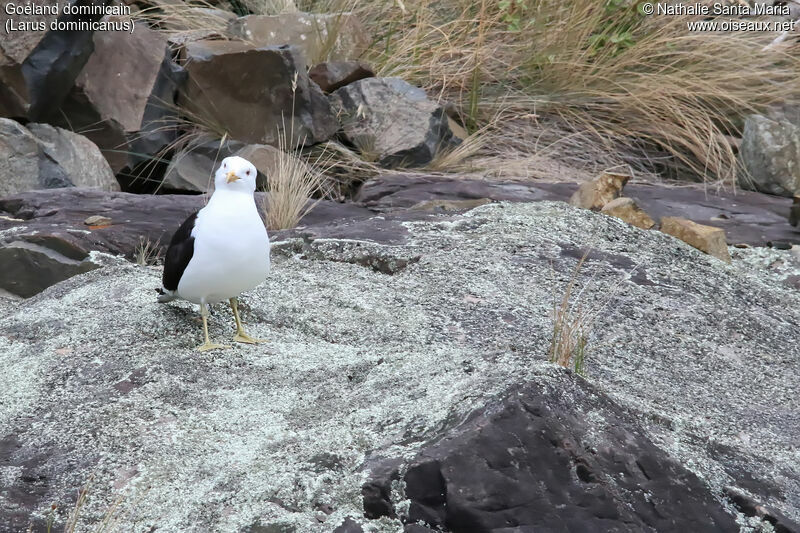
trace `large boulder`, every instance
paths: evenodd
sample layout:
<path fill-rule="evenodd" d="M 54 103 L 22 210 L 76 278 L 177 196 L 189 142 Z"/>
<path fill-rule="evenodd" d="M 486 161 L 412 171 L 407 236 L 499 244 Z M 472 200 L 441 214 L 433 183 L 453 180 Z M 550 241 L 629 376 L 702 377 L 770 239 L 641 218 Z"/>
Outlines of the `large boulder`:
<path fill-rule="evenodd" d="M 331 101 L 342 124 L 342 134 L 345 140 L 382 165 L 388 167 L 423 166 L 431 162 L 438 151 L 450 149 L 458 145 L 460 141 L 453 135 L 443 106 L 429 100 L 424 91 L 398 78 L 368 78 L 354 82 L 335 91 L 331 96 Z"/>
<path fill-rule="evenodd" d="M 10 119 L 0 119 L 0 197 L 15 193 L 45 188 L 76 187 L 89 187 L 108 191 L 119 190 L 119 186 L 107 162 L 97 147 L 87 138 L 72 132 L 44 124 L 28 124 L 27 128 Z"/>
<path fill-rule="evenodd" d="M 328 100 L 317 85 L 309 80 L 304 64 L 295 47 L 256 46 L 247 43 L 227 41 L 195 41 L 187 44 L 184 50 L 188 80 L 181 94 L 181 104 L 202 121 L 207 121 L 236 140 L 247 143 L 278 145 L 278 133 L 286 128 L 287 146 L 318 143 L 329 139 L 339 127 Z"/>
<path fill-rule="evenodd" d="M 741 146 L 741 158 L 748 175 L 741 180 L 743 186 L 771 194 L 789 196 L 800 193 L 800 122 L 792 122 L 782 115 L 775 116 L 749 115 L 745 121 Z"/>
<path fill-rule="evenodd" d="M 74 86 L 60 107 L 48 118 L 48 122 L 82 132 L 100 147 L 115 173 L 125 170 L 126 175 L 134 172 L 140 164 L 149 162 L 151 157 L 174 141 L 177 134 L 174 122 L 177 115 L 175 100 L 177 90 L 183 80 L 182 70 L 172 62 L 166 39 L 162 34 L 139 24 L 133 33 L 119 31 L 95 32 L 93 39 L 94 51 L 75 80 Z"/>
<path fill-rule="evenodd" d="M 42 14 L 8 16 L 3 22 L 31 24 L 25 30 L 10 31 L 5 25 L 0 35 L 0 116 L 44 122 L 58 108 L 66 97 L 93 50 L 93 32 L 89 30 L 67 31 L 49 31 L 52 22 L 96 21 L 103 15 L 59 15 L 59 2 L 52 0 L 44 0 L 34 4 L 42 8 Z M 83 3 L 90 6 L 106 3 L 96 0 Z"/>
<path fill-rule="evenodd" d="M 326 61 L 353 60 L 360 58 L 370 44 L 370 39 L 365 29 L 353 13 L 320 14 L 293 12 L 273 16 L 265 15 L 248 15 L 232 21 L 228 29 L 232 35 L 249 42 L 259 47 L 270 46 L 293 45 L 300 49 L 307 67 Z"/>
<path fill-rule="evenodd" d="M 437 530 L 489 532 L 528 527 L 532 531 L 616 531 L 620 532 L 667 531 L 719 532 L 737 530 L 737 525 L 702 480 L 654 444 L 626 412 L 585 381 L 564 375 L 552 380 L 518 386 L 466 417 L 467 421 L 436 436 L 408 462 L 393 458 L 367 463 L 372 478 L 362 487 L 365 509 L 370 517 L 399 516 L 408 524 L 424 524 Z M 410 505 L 399 513 L 391 500 L 391 482 L 401 479 Z M 601 425 L 587 421 L 587 412 L 603 418 Z"/>
<path fill-rule="evenodd" d="M 390 215 L 334 227 L 327 238 L 275 238 L 272 272 L 264 284 L 243 296 L 240 310 L 249 333 L 271 342 L 203 353 L 194 350 L 203 335 L 195 306 L 182 302 L 157 304 L 153 288 L 160 284 L 160 270 L 121 263 L 76 276 L 22 302 L 0 302 L 0 480 L 0 523 L 9 530 L 46 530 L 46 513 L 57 503 L 53 529 L 60 532 L 81 486 L 94 474 L 78 529 L 98 523 L 117 500 L 117 530 L 200 531 L 332 531 L 350 516 L 367 531 L 400 532 L 412 505 L 421 512 L 479 518 L 472 529 L 458 522 L 448 531 L 482 531 L 494 514 L 508 516 L 507 529 L 546 531 L 558 519 L 600 526 L 573 531 L 699 531 L 716 523 L 721 531 L 738 530 L 733 519 L 754 529 L 796 530 L 800 514 L 800 464 L 797 459 L 800 364 L 797 349 L 800 293 L 777 285 L 772 275 L 737 262 L 725 264 L 658 232 L 639 231 L 612 218 L 552 201 L 533 204 L 488 203 L 467 213 L 396 224 L 394 243 L 377 243 L 392 222 Z M 586 246 L 593 249 L 579 282 L 584 309 L 598 309 L 585 363 L 588 381 L 546 361 L 552 330 L 552 301 L 563 292 Z M 361 487 L 385 457 L 416 465 L 418 458 L 430 458 L 425 469 L 414 469 L 419 484 L 391 482 L 385 491 L 398 518 L 365 519 Z M 210 336 L 221 341 L 233 334 L 233 316 L 220 304 L 209 320 Z M 788 259 L 792 252 L 738 250 L 760 260 Z M 528 488 L 551 502 L 538 516 L 529 512 L 541 502 L 522 498 Z M 464 506 L 441 506 L 441 485 L 463 489 L 444 496 Z M 354 237 L 358 226 L 373 232 Z"/>

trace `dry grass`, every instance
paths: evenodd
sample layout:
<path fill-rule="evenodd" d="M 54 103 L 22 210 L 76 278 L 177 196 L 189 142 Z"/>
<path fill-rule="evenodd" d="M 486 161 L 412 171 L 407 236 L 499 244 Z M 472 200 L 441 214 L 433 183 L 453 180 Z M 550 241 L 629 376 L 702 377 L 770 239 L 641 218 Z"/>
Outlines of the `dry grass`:
<path fill-rule="evenodd" d="M 252 0 L 251 11 L 274 14 L 295 9 L 325 13 L 355 12 L 374 38 L 365 59 L 383 76 L 398 76 L 425 88 L 434 100 L 454 102 L 471 133 L 485 127 L 484 148 L 469 154 L 441 154 L 431 168 L 462 170 L 481 158 L 488 174 L 510 176 L 522 169 L 539 158 L 541 148 L 548 147 L 547 156 L 588 172 L 615 164 L 627 163 L 640 173 L 733 186 L 744 175 L 729 139 L 740 135 L 742 116 L 762 110 L 779 100 L 800 101 L 800 56 L 797 43 L 766 48 L 776 35 L 757 32 L 689 33 L 686 24 L 690 17 L 642 16 L 633 0 L 479 0 L 374 0 L 366 3 L 347 0 Z M 199 29 L 214 26 L 199 12 L 183 25 Z M 157 11 L 168 18 L 175 15 L 161 5 Z M 502 123 L 490 126 L 499 113 L 505 117 Z M 368 145 L 362 159 L 372 163 Z M 456 157 L 456 165 L 441 164 Z"/>
<path fill-rule="evenodd" d="M 579 261 L 569 280 L 560 301 L 554 294 L 553 305 L 553 331 L 548 356 L 550 361 L 566 368 L 573 368 L 577 374 L 585 375 L 584 363 L 592 324 L 595 317 L 589 314 L 580 299 L 573 298 L 573 292 L 578 278 L 589 252 L 587 251 Z"/>
<path fill-rule="evenodd" d="M 734 185 L 738 170 L 735 153 L 725 136 L 739 134 L 739 117 L 782 99 L 800 98 L 800 56 L 788 50 L 762 50 L 773 36 L 752 32 L 689 34 L 684 17 L 647 17 L 639 15 L 632 2 L 613 10 L 597 0 L 552 0 L 517 2 L 407 0 L 402 4 L 387 0 L 360 4 L 361 19 L 370 24 L 376 39 L 370 55 L 381 75 L 397 75 L 425 87 L 435 97 L 456 101 L 472 128 L 485 124 L 501 108 L 517 118 L 536 117 L 535 131 L 545 129 L 548 144 L 565 135 L 577 134 L 582 149 L 572 155 L 591 152 L 578 162 L 589 163 L 598 145 L 609 153 L 615 153 L 638 170 L 666 172 L 671 175 Z M 520 145 L 518 135 L 496 131 L 489 144 L 525 158 L 535 154 L 529 145 Z M 611 42 L 623 36 L 620 45 Z"/>
<path fill-rule="evenodd" d="M 148 266 L 157 265 L 160 261 L 161 252 L 160 241 L 153 243 L 151 240 L 140 236 L 139 241 L 134 250 L 134 261 L 140 266 Z"/>

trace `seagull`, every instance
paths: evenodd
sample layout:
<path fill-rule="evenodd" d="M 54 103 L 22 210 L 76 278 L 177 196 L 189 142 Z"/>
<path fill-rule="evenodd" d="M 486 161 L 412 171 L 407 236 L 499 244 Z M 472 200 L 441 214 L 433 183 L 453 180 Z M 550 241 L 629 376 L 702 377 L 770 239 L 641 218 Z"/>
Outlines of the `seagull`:
<path fill-rule="evenodd" d="M 198 352 L 229 347 L 224 345 L 212 343 L 209 338 L 207 321 L 209 312 L 209 305 L 228 300 L 235 318 L 236 332 L 232 341 L 253 344 L 265 341 L 250 337 L 244 330 L 238 311 L 238 297 L 242 292 L 253 289 L 264 281 L 270 269 L 270 246 L 267 231 L 256 207 L 254 196 L 257 172 L 253 164 L 241 157 L 233 156 L 224 159 L 215 174 L 215 189 L 207 205 L 187 218 L 174 234 L 166 254 L 163 275 L 163 288 L 158 289 L 161 304 L 178 298 L 200 305 L 205 342 L 197 348 Z"/>

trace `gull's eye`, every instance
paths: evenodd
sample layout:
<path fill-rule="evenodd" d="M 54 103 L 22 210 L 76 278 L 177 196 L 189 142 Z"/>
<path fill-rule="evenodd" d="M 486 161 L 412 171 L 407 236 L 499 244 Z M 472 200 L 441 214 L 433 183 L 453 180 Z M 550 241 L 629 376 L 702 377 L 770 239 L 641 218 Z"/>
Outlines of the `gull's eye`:
<path fill-rule="evenodd" d="M 223 168 L 227 168 L 227 163 L 224 163 L 223 166 Z"/>
<path fill-rule="evenodd" d="M 247 170 L 246 173 L 247 176 L 249 176 L 251 172 L 250 170 Z"/>

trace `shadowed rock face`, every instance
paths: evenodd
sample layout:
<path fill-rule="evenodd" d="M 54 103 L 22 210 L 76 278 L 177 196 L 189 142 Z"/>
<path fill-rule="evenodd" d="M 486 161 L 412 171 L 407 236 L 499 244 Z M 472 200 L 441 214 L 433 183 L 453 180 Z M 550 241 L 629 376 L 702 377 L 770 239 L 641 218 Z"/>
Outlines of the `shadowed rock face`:
<path fill-rule="evenodd" d="M 367 78 L 356 81 L 337 90 L 330 96 L 331 103 L 342 124 L 342 135 L 344 140 L 385 167 L 419 167 L 431 162 L 438 151 L 452 149 L 460 143 L 451 130 L 443 107 L 427 98 L 425 91 L 398 78 Z"/>
<path fill-rule="evenodd" d="M 487 532 L 520 527 L 536 531 L 689 531 L 700 532 L 735 531 L 736 523 L 700 479 L 654 445 L 643 433 L 631 416 L 583 380 L 565 376 L 548 383 L 531 383 L 511 389 L 504 397 L 471 414 L 467 422 L 442 432 L 442 436 L 425 445 L 413 460 L 402 466 L 402 477 L 393 459 L 386 465 L 371 466 L 379 473 L 364 486 L 365 510 L 373 517 L 396 514 L 386 490 L 375 491 L 376 487 L 390 487 L 392 479 L 403 479 L 410 504 L 401 516 L 408 525 L 420 523 L 454 532 Z"/>
<path fill-rule="evenodd" d="M 294 46 L 255 46 L 248 43 L 228 41 L 197 41 L 187 44 L 184 50 L 188 79 L 181 94 L 181 103 L 199 117 L 228 131 L 231 137 L 241 142 L 278 145 L 278 132 L 286 128 L 288 146 L 312 144 L 327 140 L 338 130 L 338 124 L 324 93 L 308 78 L 301 54 Z M 289 115 L 283 110 L 292 110 Z"/>
<path fill-rule="evenodd" d="M 237 345 L 228 351 L 197 353 L 202 333 L 195 307 L 184 303 L 156 304 L 154 288 L 160 284 L 160 270 L 107 260 L 108 266 L 70 279 L 20 303 L 0 299 L 0 523 L 4 532 L 25 529 L 30 518 L 39 527 L 53 501 L 69 510 L 77 489 L 95 472 L 90 498 L 81 519 L 84 524 L 101 519 L 109 504 L 123 494 L 121 528 L 169 532 L 232 531 L 330 532 L 352 516 L 372 531 L 396 532 L 404 528 L 399 518 L 363 519 L 364 467 L 383 457 L 398 458 L 400 469 L 417 458 L 447 466 L 491 448 L 486 498 L 467 472 L 442 469 L 445 486 L 462 488 L 463 515 L 496 525 L 492 501 L 513 503 L 505 479 L 540 480 L 554 499 L 561 479 L 575 502 L 585 484 L 590 511 L 602 500 L 619 514 L 611 524 L 662 524 L 671 518 L 654 515 L 679 500 L 690 513 L 699 510 L 726 530 L 731 520 L 777 520 L 791 531 L 800 517 L 800 466 L 796 459 L 800 406 L 800 358 L 797 347 L 800 295 L 737 259 L 729 266 L 661 233 L 631 228 L 618 220 L 554 202 L 529 204 L 488 204 L 467 213 L 399 223 L 406 235 L 393 244 L 378 244 L 365 239 L 295 238 L 273 243 L 273 269 L 266 283 L 242 298 L 241 312 L 249 334 L 271 341 L 262 345 Z M 586 370 L 593 388 L 545 361 L 552 328 L 550 312 L 586 246 L 594 248 L 579 279 L 583 305 L 600 311 L 591 335 Z M 502 439 L 516 432 L 534 449 L 554 439 L 552 469 L 539 456 L 493 448 L 493 435 L 476 431 L 484 421 L 507 426 Z M 398 518 L 409 514 L 415 501 L 441 512 L 434 495 L 394 482 L 385 493 Z M 234 333 L 230 310 L 217 305 L 210 320 L 210 335 L 221 342 Z M 364 258 L 407 260 L 406 267 L 383 273 Z M 744 254 L 788 259 L 790 251 L 740 250 Z M 634 481 L 664 500 L 633 491 Z M 500 460 L 507 460 L 508 476 L 499 476 Z"/>

